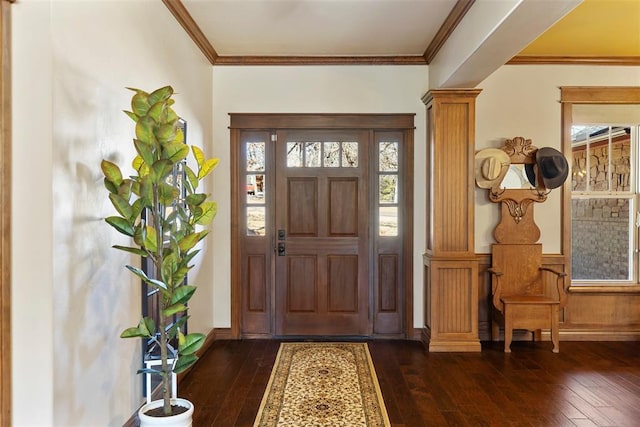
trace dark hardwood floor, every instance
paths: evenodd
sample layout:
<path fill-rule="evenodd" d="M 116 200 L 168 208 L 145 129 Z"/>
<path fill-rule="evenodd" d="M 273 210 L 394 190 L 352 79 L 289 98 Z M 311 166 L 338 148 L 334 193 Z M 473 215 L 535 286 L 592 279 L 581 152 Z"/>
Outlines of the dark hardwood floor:
<path fill-rule="evenodd" d="M 393 426 L 640 426 L 640 342 L 561 342 L 559 354 L 552 354 L 550 342 L 513 342 L 511 355 L 502 352 L 503 343 L 484 343 L 481 353 L 428 353 L 418 341 L 370 341 L 369 346 L 388 413 Z M 216 341 L 194 368 L 180 383 L 179 394 L 195 403 L 194 426 L 252 426 L 278 350 L 278 340 Z"/>

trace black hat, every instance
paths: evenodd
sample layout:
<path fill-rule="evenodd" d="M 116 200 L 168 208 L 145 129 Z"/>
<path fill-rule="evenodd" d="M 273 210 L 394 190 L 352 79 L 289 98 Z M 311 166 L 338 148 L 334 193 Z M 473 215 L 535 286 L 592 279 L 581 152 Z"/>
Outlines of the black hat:
<path fill-rule="evenodd" d="M 564 155 L 554 148 L 548 147 L 544 147 L 536 150 L 536 155 L 537 175 L 534 171 L 533 164 L 526 164 L 525 167 L 526 174 L 531 184 L 536 188 L 536 177 L 538 182 L 538 187 L 544 186 L 547 189 L 552 189 L 562 186 L 568 175 L 568 163 Z"/>

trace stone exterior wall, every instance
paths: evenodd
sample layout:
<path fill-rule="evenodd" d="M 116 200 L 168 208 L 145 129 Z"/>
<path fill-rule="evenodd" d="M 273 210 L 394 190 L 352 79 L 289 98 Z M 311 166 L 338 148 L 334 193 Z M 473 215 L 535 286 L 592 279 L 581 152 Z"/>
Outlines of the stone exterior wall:
<path fill-rule="evenodd" d="M 572 199 L 572 280 L 581 279 L 596 280 L 600 279 L 621 280 L 627 280 L 629 267 L 628 263 L 629 245 L 629 199 L 622 199 L 609 198 L 605 199 Z"/>
<path fill-rule="evenodd" d="M 611 191 L 631 191 L 630 170 L 630 141 L 627 135 L 624 141 L 613 142 L 611 151 L 612 159 L 611 165 L 612 171 L 611 184 L 612 186 Z M 609 191 L 607 180 L 608 154 L 608 144 L 599 144 L 590 147 L 589 172 L 589 191 Z M 577 191 L 586 191 L 586 182 L 587 178 L 586 169 L 587 165 L 586 154 L 586 149 L 582 147 L 573 150 L 572 180 L 572 190 Z"/>
<path fill-rule="evenodd" d="M 595 280 L 601 279 L 616 280 L 627 280 L 629 268 L 629 199 L 613 198 L 572 199 L 572 280 L 584 279 Z M 572 191 L 586 191 L 586 179 L 589 178 L 589 191 L 616 192 L 631 191 L 630 166 L 630 142 L 628 136 L 624 140 L 613 142 L 611 151 L 612 159 L 611 191 L 607 180 L 608 154 L 608 144 L 595 145 L 590 148 L 590 173 L 586 174 L 586 149 L 577 149 L 573 151 L 572 183 Z"/>

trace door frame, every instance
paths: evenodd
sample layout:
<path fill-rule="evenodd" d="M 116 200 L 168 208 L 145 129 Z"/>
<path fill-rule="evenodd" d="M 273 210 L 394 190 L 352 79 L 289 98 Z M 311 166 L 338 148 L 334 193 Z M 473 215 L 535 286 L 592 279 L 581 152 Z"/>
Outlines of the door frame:
<path fill-rule="evenodd" d="M 0 201 L 2 208 L 0 215 L 0 354 L 2 355 L 0 365 L 0 426 L 7 426 L 11 424 L 12 396 L 11 397 L 12 377 L 11 368 L 12 364 L 11 357 L 11 195 L 11 147 L 12 143 L 11 120 L 11 28 L 11 1 L 1 0 L 0 5 L 0 122 Z"/>
<path fill-rule="evenodd" d="M 404 255 L 402 259 L 402 275 L 398 278 L 403 284 L 403 293 L 402 297 L 403 317 L 402 338 L 413 338 L 413 259 L 414 153 L 414 114 L 343 114 L 247 113 L 230 113 L 230 145 L 231 221 L 230 225 L 231 235 L 231 322 L 230 338 L 241 339 L 242 305 L 242 245 L 241 202 L 244 195 L 239 167 L 241 136 L 242 131 L 258 130 L 263 131 L 275 131 L 279 129 L 318 129 L 322 130 L 365 129 L 380 131 L 404 131 L 404 155 L 402 181 L 404 192 L 403 204 L 400 208 L 402 215 L 398 217 L 401 224 L 402 250 Z M 274 317 L 271 313 L 271 336 L 273 336 L 273 325 Z M 270 289 L 269 298 L 273 298 L 273 289 Z M 372 266 L 376 263 L 371 259 Z"/>

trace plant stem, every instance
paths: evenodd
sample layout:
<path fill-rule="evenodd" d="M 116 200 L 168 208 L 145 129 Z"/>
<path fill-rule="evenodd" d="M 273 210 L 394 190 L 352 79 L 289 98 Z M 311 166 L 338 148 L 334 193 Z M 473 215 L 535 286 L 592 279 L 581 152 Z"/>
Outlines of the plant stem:
<path fill-rule="evenodd" d="M 170 388 L 171 373 L 168 363 L 168 354 L 167 349 L 168 339 L 166 329 L 167 320 L 162 312 L 167 303 L 164 293 L 161 298 L 161 308 L 159 318 L 160 343 L 162 380 L 163 410 L 165 416 L 171 415 Z M 156 273 L 156 279 L 163 280 L 162 275 L 163 253 L 163 229 L 162 225 L 164 212 L 160 206 L 158 185 L 153 184 L 153 198 L 154 196 L 153 211 L 154 226 L 156 233 L 156 257 L 155 261 Z M 173 284 L 166 283 L 168 288 Z"/>

